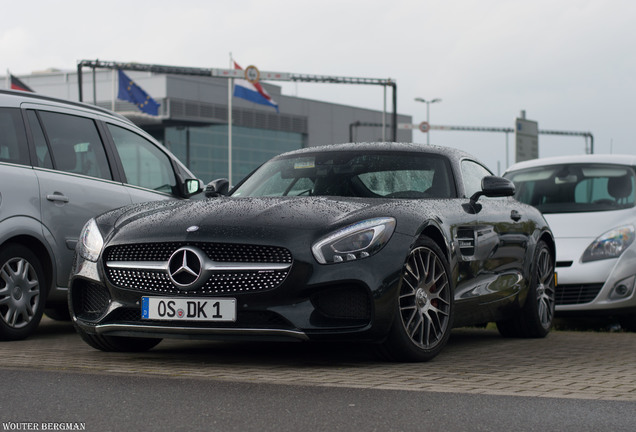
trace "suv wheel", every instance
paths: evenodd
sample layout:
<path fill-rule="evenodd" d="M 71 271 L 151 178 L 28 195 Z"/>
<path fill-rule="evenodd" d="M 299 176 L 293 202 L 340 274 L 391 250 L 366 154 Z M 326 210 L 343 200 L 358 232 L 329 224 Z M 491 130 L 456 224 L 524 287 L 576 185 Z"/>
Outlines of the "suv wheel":
<path fill-rule="evenodd" d="M 22 245 L 13 243 L 6 245 L 0 249 L 0 340 L 17 340 L 25 338 L 35 331 L 42 317 L 46 293 L 44 273 L 40 262 L 34 253 Z"/>

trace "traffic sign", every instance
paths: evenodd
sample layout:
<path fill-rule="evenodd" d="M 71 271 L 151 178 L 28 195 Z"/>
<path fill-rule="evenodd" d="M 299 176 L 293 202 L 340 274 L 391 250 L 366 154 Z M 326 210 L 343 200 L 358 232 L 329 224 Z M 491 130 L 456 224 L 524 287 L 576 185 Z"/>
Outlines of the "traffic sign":
<path fill-rule="evenodd" d="M 428 122 L 424 121 L 419 124 L 419 130 L 424 133 L 428 132 L 430 129 L 430 125 Z"/>
<path fill-rule="evenodd" d="M 258 82 L 260 78 L 260 73 L 256 66 L 251 65 L 245 68 L 245 79 L 251 83 L 253 84 Z"/>

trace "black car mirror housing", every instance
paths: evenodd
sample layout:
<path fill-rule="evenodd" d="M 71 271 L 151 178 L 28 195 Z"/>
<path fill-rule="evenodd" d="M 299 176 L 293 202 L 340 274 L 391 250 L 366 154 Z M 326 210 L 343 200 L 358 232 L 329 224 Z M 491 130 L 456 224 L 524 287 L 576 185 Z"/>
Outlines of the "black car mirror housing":
<path fill-rule="evenodd" d="M 221 196 L 227 196 L 229 192 L 229 180 L 225 178 L 220 178 L 222 179 L 217 179 L 212 181 L 208 183 L 205 189 L 205 197 L 209 198 Z"/>
<path fill-rule="evenodd" d="M 473 204 L 483 195 L 489 197 L 503 197 L 515 195 L 515 188 L 514 183 L 510 180 L 502 177 L 494 176 L 485 176 L 481 182 L 481 190 L 472 195 L 470 199 Z"/>

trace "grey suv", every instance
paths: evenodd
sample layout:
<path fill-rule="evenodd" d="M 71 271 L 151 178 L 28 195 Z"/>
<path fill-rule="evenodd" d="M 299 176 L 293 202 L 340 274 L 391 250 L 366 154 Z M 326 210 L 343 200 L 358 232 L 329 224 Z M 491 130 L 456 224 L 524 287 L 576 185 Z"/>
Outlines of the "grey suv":
<path fill-rule="evenodd" d="M 201 191 L 202 183 L 160 144 L 124 117 L 98 107 L 41 96 L 30 93 L 0 90 L 0 340 L 24 339 L 36 329 L 44 312 L 55 319 L 68 318 L 67 287 L 74 250 L 84 223 L 99 213 L 129 204 L 162 199 L 183 199 Z"/>

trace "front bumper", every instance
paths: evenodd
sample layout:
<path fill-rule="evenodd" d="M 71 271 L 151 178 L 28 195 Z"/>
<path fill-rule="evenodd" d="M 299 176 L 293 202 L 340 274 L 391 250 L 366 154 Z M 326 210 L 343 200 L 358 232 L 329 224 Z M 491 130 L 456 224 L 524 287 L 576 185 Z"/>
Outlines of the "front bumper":
<path fill-rule="evenodd" d="M 75 325 L 84 333 L 119 336 L 200 339 L 300 340 L 340 340 L 375 341 L 382 340 L 390 330 L 401 271 L 410 239 L 395 233 L 393 238 L 378 254 L 358 261 L 326 265 L 317 264 L 310 254 L 296 254 L 289 274 L 280 286 L 258 292 L 237 292 L 215 296 L 236 298 L 236 321 L 227 323 L 176 320 L 170 321 L 141 319 L 141 299 L 145 296 L 165 296 L 169 295 L 115 286 L 105 275 L 102 262 L 94 263 L 77 257 L 70 281 L 69 305 Z"/>
<path fill-rule="evenodd" d="M 633 245 L 618 258 L 581 263 L 580 257 L 584 248 L 568 248 L 577 252 L 570 255 L 563 253 L 558 257 L 557 262 L 558 283 L 556 289 L 556 315 L 575 315 L 581 313 L 610 314 L 636 312 L 636 250 Z M 585 247 L 590 243 L 586 240 L 580 244 Z M 556 247 L 558 252 L 560 244 Z"/>

